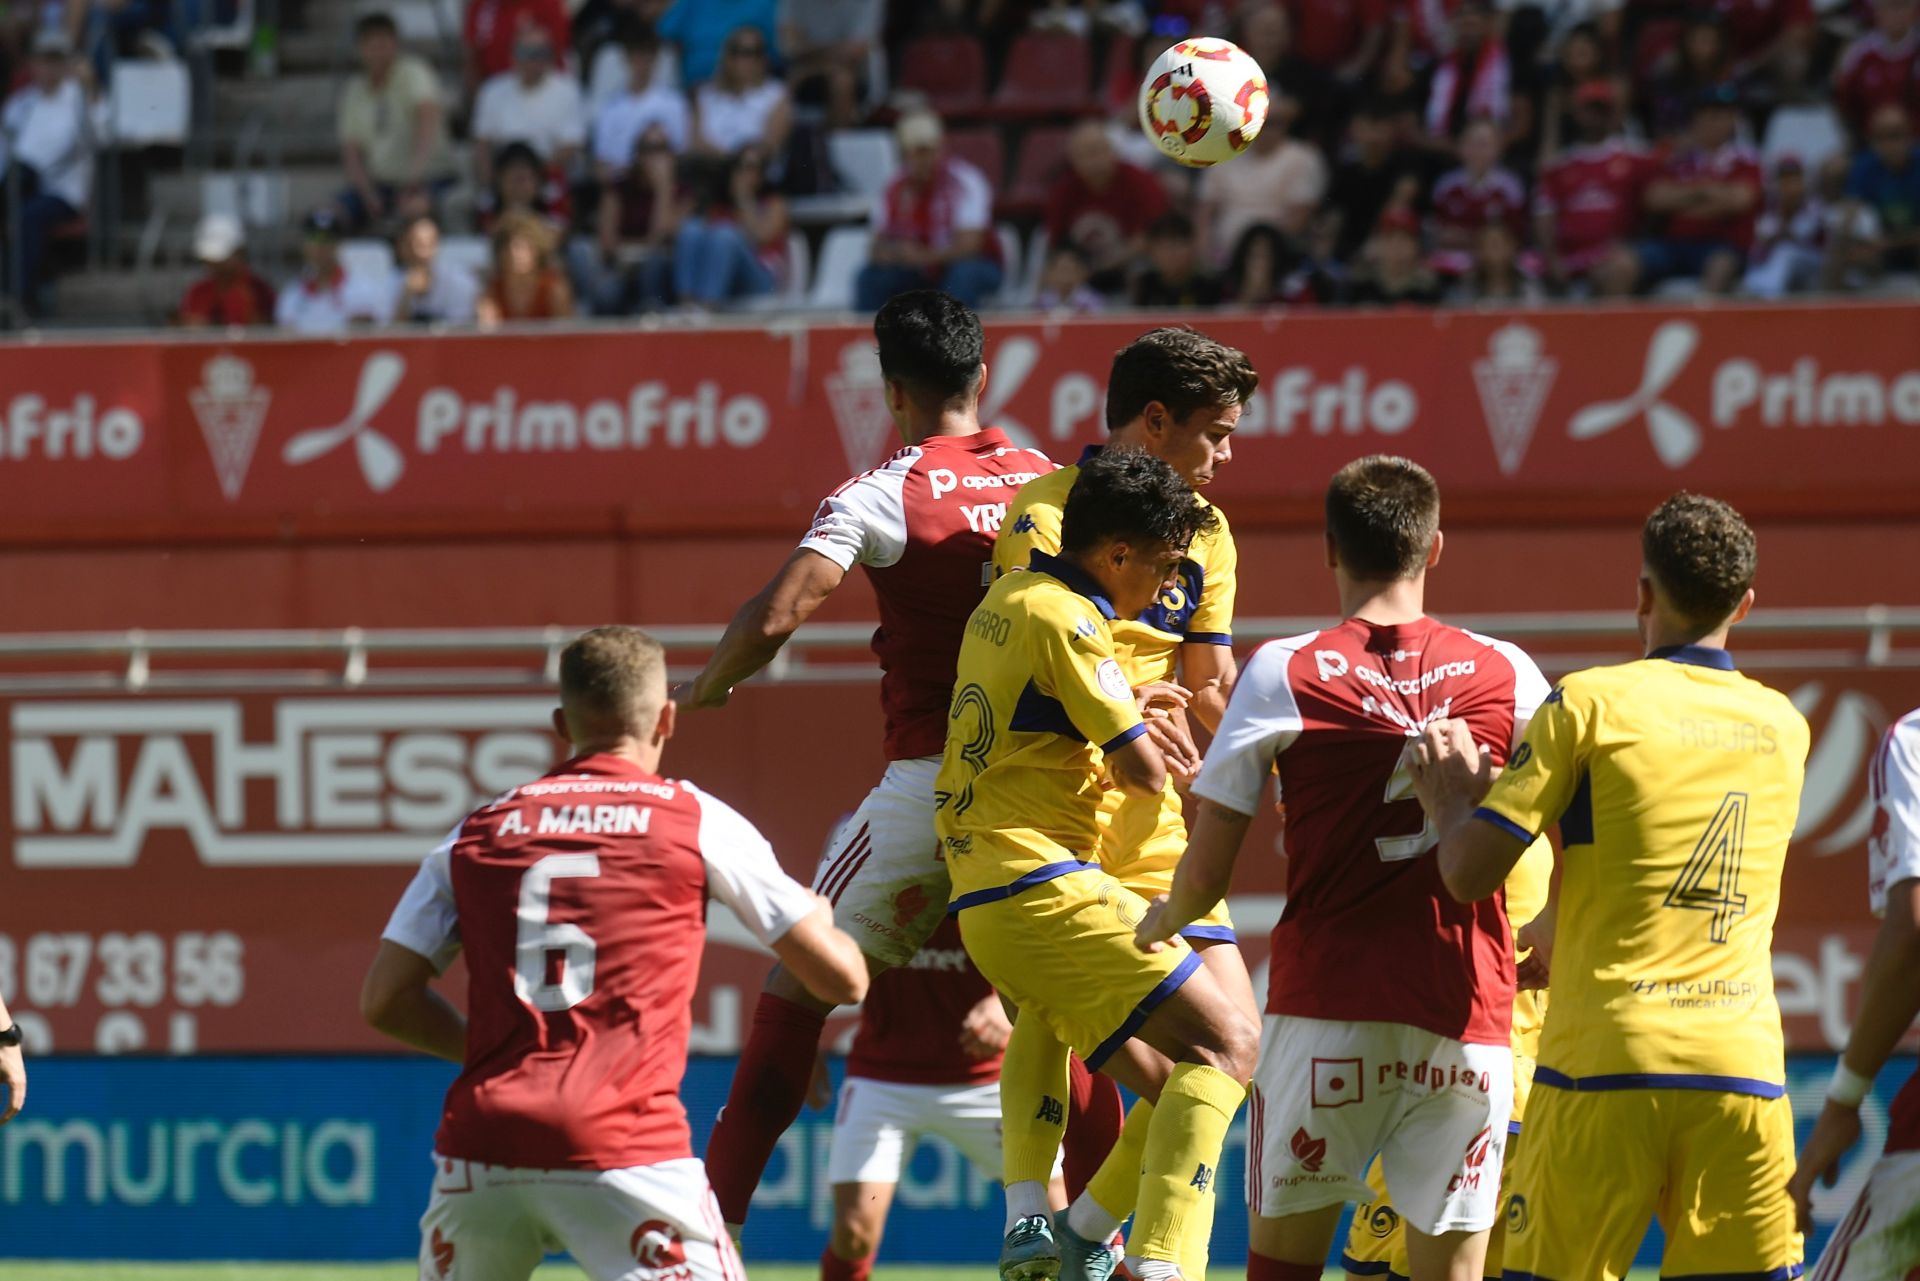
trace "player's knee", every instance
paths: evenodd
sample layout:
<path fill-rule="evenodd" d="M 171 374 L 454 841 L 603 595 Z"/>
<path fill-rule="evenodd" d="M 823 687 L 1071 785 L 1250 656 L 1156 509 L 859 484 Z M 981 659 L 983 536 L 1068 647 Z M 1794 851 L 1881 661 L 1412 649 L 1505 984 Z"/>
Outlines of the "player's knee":
<path fill-rule="evenodd" d="M 878 1245 L 877 1234 L 871 1229 L 871 1225 L 857 1219 L 840 1219 L 834 1224 L 830 1236 L 829 1246 L 836 1257 L 849 1262 L 855 1262 L 868 1258 L 876 1253 Z"/>
<path fill-rule="evenodd" d="M 1236 1009 L 1218 1021 L 1205 1043 L 1195 1047 L 1200 1061 L 1228 1075 L 1244 1085 L 1252 1078 L 1258 1054 L 1259 1035 L 1257 1026 Z"/>

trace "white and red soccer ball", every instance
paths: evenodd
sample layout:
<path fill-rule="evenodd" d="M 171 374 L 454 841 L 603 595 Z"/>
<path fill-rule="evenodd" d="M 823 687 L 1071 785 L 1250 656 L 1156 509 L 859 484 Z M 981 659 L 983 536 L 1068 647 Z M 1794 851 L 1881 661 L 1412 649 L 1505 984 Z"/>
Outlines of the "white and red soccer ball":
<path fill-rule="evenodd" d="M 1254 59 L 1232 42 L 1216 38 L 1198 37 L 1180 41 L 1161 54 L 1147 71 L 1139 92 L 1139 118 L 1142 131 L 1170 158 L 1189 167 L 1207 167 L 1233 158 L 1250 146 L 1267 119 L 1270 95 L 1265 75 Z"/>

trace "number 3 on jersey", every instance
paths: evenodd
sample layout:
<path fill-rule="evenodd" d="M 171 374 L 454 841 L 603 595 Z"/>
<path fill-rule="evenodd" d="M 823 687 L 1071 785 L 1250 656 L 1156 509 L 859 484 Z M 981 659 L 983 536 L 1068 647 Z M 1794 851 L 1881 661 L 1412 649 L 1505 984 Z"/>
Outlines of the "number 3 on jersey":
<path fill-rule="evenodd" d="M 596 943 L 578 924 L 550 922 L 549 918 L 552 881 L 567 877 L 597 877 L 600 871 L 598 857 L 590 854 L 554 854 L 539 859 L 524 872 L 518 898 L 514 987 L 517 998 L 540 1012 L 560 1012 L 579 1004 L 594 990 Z"/>
<path fill-rule="evenodd" d="M 1430 818 L 1419 808 L 1422 824 L 1417 832 L 1402 836 L 1375 838 L 1380 862 L 1389 863 L 1415 859 L 1437 846 L 1440 834 Z M 1409 759 L 1404 752 L 1388 781 L 1382 803 L 1389 805 L 1404 802 L 1417 803 Z"/>
<path fill-rule="evenodd" d="M 1738 891 L 1748 796 L 1742 792 L 1728 792 L 1665 898 L 1665 907 L 1710 912 L 1710 934 L 1714 943 L 1727 943 L 1733 919 L 1746 913 L 1747 898 Z"/>

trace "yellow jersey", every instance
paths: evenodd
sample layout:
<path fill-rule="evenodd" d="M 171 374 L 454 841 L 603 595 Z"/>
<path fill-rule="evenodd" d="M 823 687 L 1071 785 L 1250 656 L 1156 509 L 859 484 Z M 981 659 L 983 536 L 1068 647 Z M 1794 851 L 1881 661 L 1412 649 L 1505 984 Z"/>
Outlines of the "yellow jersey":
<path fill-rule="evenodd" d="M 1725 650 L 1688 646 L 1659 650 L 1645 660 L 1571 674 L 1536 713 L 1521 746 L 1475 816 L 1530 841 L 1557 820 L 1564 848 L 1551 1000 L 1541 1038 L 1536 1084 L 1574 1089 L 1697 1088 L 1777 1098 L 1784 1089 L 1783 1028 L 1772 985 L 1771 943 L 1787 849 L 1796 820 L 1809 738 L 1807 723 L 1784 695 L 1738 673 Z"/>
<path fill-rule="evenodd" d="M 1066 560 L 1035 554 L 1028 572 L 999 579 L 969 619 L 960 651 L 946 745 L 936 784 L 936 828 L 952 879 L 952 901 L 960 908 L 1002 897 L 1086 866 L 1094 858 L 1100 836 L 1097 814 L 1106 791 L 1101 756 L 1147 732 L 1115 653 L 1112 607 L 1089 576 Z"/>
<path fill-rule="evenodd" d="M 1196 537 L 1179 569 L 1178 582 L 1136 619 L 1114 620 L 1112 629 L 1119 662 L 1133 686 L 1175 680 L 1180 646 L 1186 643 L 1231 645 L 1238 554 L 1224 514 L 1215 508 L 1218 525 Z M 1079 472 L 1078 463 L 1041 476 L 1022 486 L 1010 503 L 994 545 L 994 566 L 999 575 L 1027 567 L 1034 551 L 1056 556 L 1060 551 L 1062 517 L 1066 499 Z"/>

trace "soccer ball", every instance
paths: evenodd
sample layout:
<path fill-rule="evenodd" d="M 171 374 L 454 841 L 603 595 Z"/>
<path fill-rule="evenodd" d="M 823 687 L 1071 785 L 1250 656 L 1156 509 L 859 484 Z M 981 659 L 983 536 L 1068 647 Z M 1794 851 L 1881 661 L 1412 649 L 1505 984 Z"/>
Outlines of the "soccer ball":
<path fill-rule="evenodd" d="M 1139 119 L 1142 130 L 1169 158 L 1189 167 L 1207 167 L 1235 157 L 1253 142 L 1266 120 L 1269 108 L 1268 86 L 1264 73 L 1252 57 L 1230 41 L 1203 37 L 1183 40 L 1162 53 L 1148 70 L 1139 93 Z"/>

